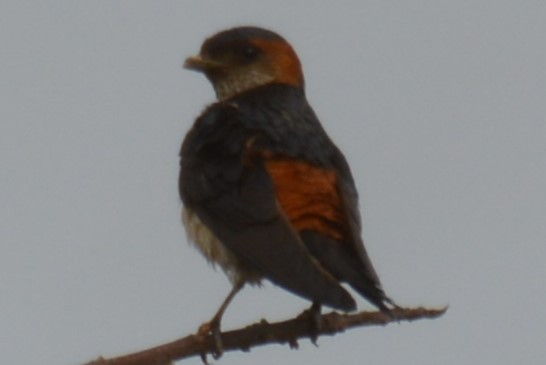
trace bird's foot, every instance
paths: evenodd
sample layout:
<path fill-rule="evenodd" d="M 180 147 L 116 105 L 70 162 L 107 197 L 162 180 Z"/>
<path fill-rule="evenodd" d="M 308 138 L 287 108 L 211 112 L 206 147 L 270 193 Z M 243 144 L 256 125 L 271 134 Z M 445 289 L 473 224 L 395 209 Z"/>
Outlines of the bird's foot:
<path fill-rule="evenodd" d="M 381 312 L 382 312 L 389 317 L 389 320 L 393 321 L 400 322 L 399 314 L 398 312 L 402 311 L 404 308 L 400 306 L 393 301 L 389 298 L 387 297 L 384 301 L 389 305 L 387 308 L 386 304 L 383 308 L 380 308 Z"/>
<path fill-rule="evenodd" d="M 214 348 L 211 352 L 212 357 L 216 360 L 220 358 L 223 354 L 223 342 L 221 336 L 220 321 L 215 319 L 204 323 L 200 326 L 198 330 L 197 335 L 201 337 L 211 336 L 212 338 Z M 204 364 L 208 364 L 207 357 L 207 353 L 202 353 L 201 358 Z"/>
<path fill-rule="evenodd" d="M 309 320 L 310 334 L 310 339 L 312 343 L 316 346 L 318 346 L 317 343 L 318 336 L 322 327 L 322 323 L 321 306 L 317 304 L 313 304 L 310 308 L 302 312 L 297 318 L 303 318 Z"/>

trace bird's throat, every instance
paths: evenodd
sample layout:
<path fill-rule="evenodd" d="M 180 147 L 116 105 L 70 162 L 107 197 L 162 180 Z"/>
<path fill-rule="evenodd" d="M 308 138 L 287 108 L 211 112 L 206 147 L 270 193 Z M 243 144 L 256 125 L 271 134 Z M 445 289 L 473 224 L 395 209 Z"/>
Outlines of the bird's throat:
<path fill-rule="evenodd" d="M 218 100 L 222 101 L 247 91 L 275 81 L 275 76 L 270 74 L 251 69 L 244 72 L 233 72 L 217 79 L 213 81 L 213 84 Z"/>

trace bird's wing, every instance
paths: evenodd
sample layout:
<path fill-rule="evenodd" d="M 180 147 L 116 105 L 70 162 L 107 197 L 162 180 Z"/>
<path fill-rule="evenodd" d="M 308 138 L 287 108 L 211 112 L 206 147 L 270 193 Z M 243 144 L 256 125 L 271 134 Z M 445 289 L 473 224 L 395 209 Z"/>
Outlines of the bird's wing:
<path fill-rule="evenodd" d="M 258 153 L 248 153 L 256 134 L 240 126 L 235 115 L 226 110 L 221 110 L 217 113 L 208 113 L 198 121 L 184 142 L 181 154 L 180 192 L 184 202 L 231 252 L 246 265 L 278 285 L 303 297 L 338 309 L 351 310 L 355 308 L 355 302 L 348 292 L 340 286 L 335 277 L 322 268 L 309 252 L 300 238 L 295 225 L 287 215 L 286 209 L 281 207 L 276 190 L 276 178 L 272 174 L 266 158 Z"/>
<path fill-rule="evenodd" d="M 304 160 L 275 156 L 269 156 L 266 161 L 266 169 L 275 186 L 276 196 L 281 209 L 301 238 L 309 251 L 322 267 L 339 280 L 345 281 L 382 310 L 387 310 L 384 303 L 388 299 L 381 288 L 379 280 L 362 243 L 360 228 L 360 218 L 358 210 L 358 197 L 349 168 L 342 154 L 336 148 L 332 148 L 332 166 L 322 167 Z"/>

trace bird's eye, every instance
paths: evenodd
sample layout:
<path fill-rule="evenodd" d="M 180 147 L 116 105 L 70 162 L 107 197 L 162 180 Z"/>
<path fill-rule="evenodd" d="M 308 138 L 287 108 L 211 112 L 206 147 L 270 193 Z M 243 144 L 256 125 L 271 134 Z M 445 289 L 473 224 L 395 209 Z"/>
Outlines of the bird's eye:
<path fill-rule="evenodd" d="M 243 49 L 243 53 L 246 59 L 254 59 L 259 53 L 259 49 L 253 46 L 245 46 Z"/>

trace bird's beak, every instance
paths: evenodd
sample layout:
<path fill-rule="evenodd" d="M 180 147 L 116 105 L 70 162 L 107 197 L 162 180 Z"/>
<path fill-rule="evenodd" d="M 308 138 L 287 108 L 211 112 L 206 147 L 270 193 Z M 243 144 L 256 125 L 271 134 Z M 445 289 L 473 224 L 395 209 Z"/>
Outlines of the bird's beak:
<path fill-rule="evenodd" d="M 196 56 L 192 56 L 187 58 L 184 63 L 183 67 L 187 69 L 197 71 L 204 72 L 209 70 L 221 68 L 223 65 L 222 63 L 205 58 L 200 55 Z"/>

